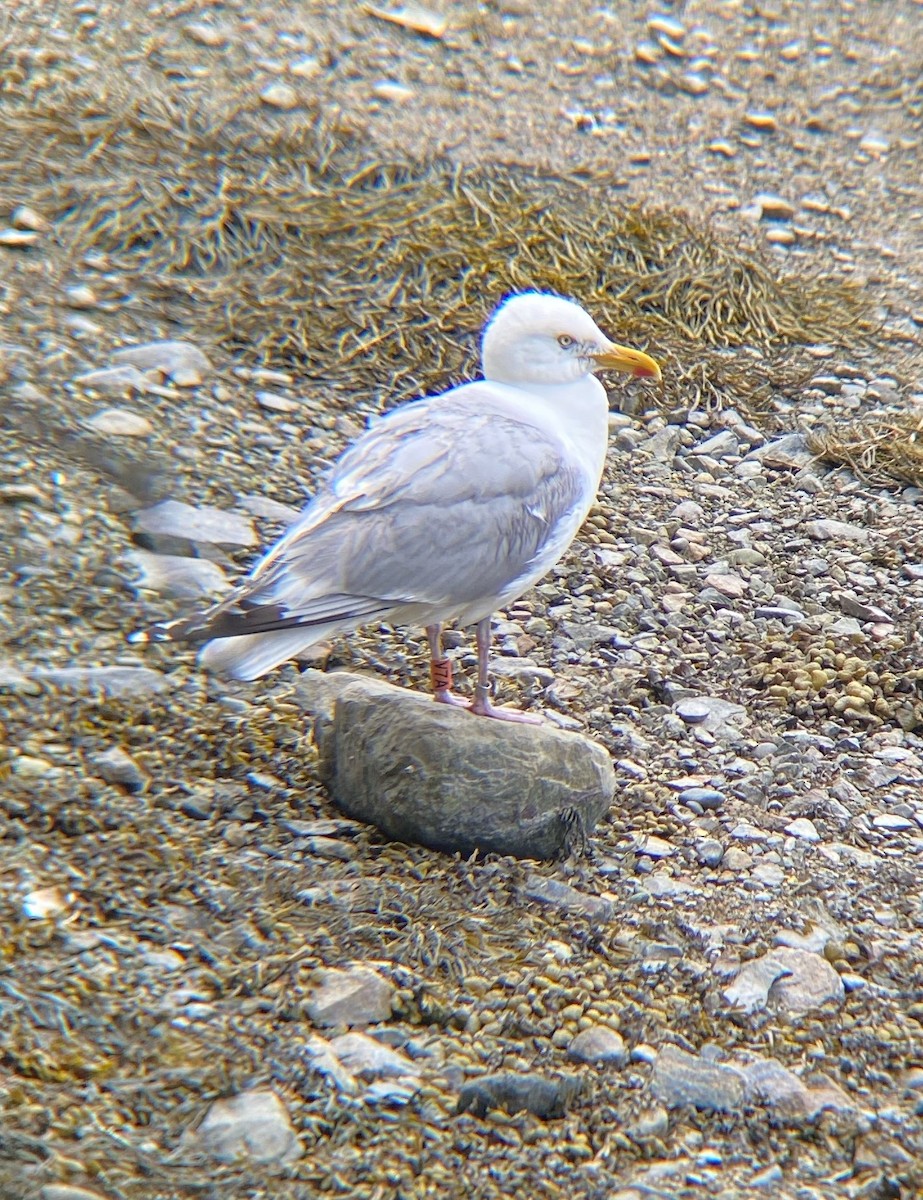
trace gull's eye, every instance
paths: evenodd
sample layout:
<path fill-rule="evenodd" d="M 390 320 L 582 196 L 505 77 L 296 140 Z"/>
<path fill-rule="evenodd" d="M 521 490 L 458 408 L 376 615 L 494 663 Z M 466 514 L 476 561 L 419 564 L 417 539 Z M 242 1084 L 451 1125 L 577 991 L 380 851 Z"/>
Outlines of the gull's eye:
<path fill-rule="evenodd" d="M 562 334 L 557 337 L 557 342 L 561 348 L 567 350 L 573 347 L 576 342 L 575 338 L 567 334 Z"/>

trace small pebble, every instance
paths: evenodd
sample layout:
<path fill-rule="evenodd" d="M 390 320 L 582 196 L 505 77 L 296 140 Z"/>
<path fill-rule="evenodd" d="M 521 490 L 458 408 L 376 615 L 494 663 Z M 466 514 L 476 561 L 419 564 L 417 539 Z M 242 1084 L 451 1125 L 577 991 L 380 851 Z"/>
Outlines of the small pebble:
<path fill-rule="evenodd" d="M 296 108 L 300 103 L 297 91 L 290 85 L 281 81 L 275 81 L 264 87 L 260 93 L 260 98 L 266 106 L 287 111 Z"/>

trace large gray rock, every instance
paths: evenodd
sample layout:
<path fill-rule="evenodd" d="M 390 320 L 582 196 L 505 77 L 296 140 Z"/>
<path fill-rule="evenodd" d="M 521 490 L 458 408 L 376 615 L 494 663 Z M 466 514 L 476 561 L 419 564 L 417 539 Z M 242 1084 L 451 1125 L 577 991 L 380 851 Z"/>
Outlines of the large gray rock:
<path fill-rule="evenodd" d="M 390 838 L 466 855 L 476 850 L 536 858 L 552 858 L 568 852 L 608 810 L 615 788 L 614 770 L 606 750 L 585 737 L 550 727 L 516 725 L 475 716 L 462 709 L 437 704 L 430 697 L 345 672 L 328 674 L 308 670 L 297 687 L 298 700 L 314 715 L 320 774 L 337 805 L 348 815 L 375 825 Z"/>

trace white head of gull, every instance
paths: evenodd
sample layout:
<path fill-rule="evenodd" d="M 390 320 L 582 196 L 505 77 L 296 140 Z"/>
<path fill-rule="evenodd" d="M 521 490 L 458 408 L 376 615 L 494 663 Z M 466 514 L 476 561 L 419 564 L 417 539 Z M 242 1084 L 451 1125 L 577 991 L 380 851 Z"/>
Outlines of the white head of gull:
<path fill-rule="evenodd" d="M 494 707 L 489 692 L 491 614 L 522 595 L 554 565 L 572 542 L 596 495 L 606 457 L 608 397 L 593 372 L 607 369 L 659 380 L 660 368 L 646 353 L 613 344 L 580 306 L 559 296 L 535 292 L 511 296 L 495 311 L 482 338 L 482 379 L 398 408 L 379 420 L 343 453 L 314 499 L 238 588 L 218 604 L 195 616 L 154 626 L 134 640 L 205 642 L 199 657 L 204 666 L 243 679 L 255 679 L 316 642 L 375 621 L 425 626 L 430 647 L 432 685 L 437 702 L 464 705 L 477 715 L 532 722 L 532 715 Z M 477 625 L 478 675 L 472 702 L 453 694 L 451 664 L 442 647 L 442 626 L 448 621 Z"/>

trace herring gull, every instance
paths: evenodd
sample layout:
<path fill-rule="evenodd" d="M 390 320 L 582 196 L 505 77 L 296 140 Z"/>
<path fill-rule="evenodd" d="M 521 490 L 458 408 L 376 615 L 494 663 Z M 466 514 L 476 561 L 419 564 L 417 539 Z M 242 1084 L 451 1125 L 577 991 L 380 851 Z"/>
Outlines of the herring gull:
<path fill-rule="evenodd" d="M 488 695 L 491 615 L 523 594 L 562 557 L 577 533 L 597 493 L 607 452 L 608 395 L 593 373 L 604 368 L 659 380 L 660 368 L 647 353 L 613 344 L 579 305 L 554 294 L 531 292 L 510 296 L 494 313 L 482 333 L 482 378 L 400 407 L 378 420 L 341 455 L 318 493 L 242 584 L 219 603 L 194 616 L 154 626 L 133 640 L 204 642 L 199 659 L 208 669 L 253 681 L 318 641 L 378 621 L 425 626 L 431 655 L 431 682 L 437 702 L 464 705 L 477 715 L 532 722 L 536 717 L 493 706 Z M 442 647 L 442 627 L 448 621 L 477 626 L 478 673 L 474 699 L 469 703 L 453 694 L 451 664 Z"/>

